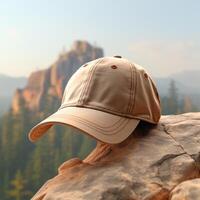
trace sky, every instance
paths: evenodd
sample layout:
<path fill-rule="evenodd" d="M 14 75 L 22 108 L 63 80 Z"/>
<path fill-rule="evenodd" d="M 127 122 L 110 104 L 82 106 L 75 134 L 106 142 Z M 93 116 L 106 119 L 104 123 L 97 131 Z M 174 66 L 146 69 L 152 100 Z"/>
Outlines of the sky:
<path fill-rule="evenodd" d="M 154 76 L 159 77 L 165 77 L 171 74 L 180 72 L 184 70 L 193 70 L 200 69 L 200 1 L 196 0 L 123 0 L 124 1 L 103 0 L 99 1 L 95 0 L 73 1 L 63 0 L 0 0 L 0 74 L 4 74 L 12 76 L 28 76 L 33 71 L 49 67 L 58 57 L 64 47 L 68 51 L 75 40 L 86 40 L 103 48 L 106 56 L 120 55 L 130 60 L 143 66 Z"/>

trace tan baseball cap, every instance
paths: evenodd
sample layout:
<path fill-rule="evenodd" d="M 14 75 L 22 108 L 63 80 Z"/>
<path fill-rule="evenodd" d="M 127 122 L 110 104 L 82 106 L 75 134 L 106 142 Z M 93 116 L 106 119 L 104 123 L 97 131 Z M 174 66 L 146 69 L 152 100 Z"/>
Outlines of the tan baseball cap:
<path fill-rule="evenodd" d="M 121 142 L 127 138 L 134 130 L 137 126 L 141 119 L 150 123 L 157 124 L 160 118 L 161 113 L 159 96 L 154 82 L 144 68 L 123 58 L 120 56 L 115 56 L 113 57 L 103 57 L 89 62 L 81 66 L 71 77 L 66 86 L 63 96 L 60 108 L 53 114 L 39 123 L 39 124 L 32 128 L 29 134 L 29 138 L 31 141 L 35 141 L 39 138 L 50 128 L 55 124 L 62 124 L 72 126 L 93 137 L 103 142 L 112 144 Z"/>

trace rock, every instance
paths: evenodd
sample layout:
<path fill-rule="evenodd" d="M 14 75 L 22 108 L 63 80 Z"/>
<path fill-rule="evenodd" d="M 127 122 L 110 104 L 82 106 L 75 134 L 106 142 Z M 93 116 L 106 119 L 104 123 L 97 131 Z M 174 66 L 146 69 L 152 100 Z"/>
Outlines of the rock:
<path fill-rule="evenodd" d="M 60 103 L 64 89 L 68 81 L 74 72 L 82 65 L 87 62 L 98 58 L 103 56 L 103 51 L 101 48 L 93 46 L 85 41 L 75 41 L 72 46 L 70 51 L 61 53 L 58 58 L 56 62 L 52 64 L 49 68 L 42 70 L 37 71 L 32 73 L 29 78 L 27 84 L 24 89 L 17 90 L 12 101 L 12 109 L 13 113 L 18 113 L 22 104 L 29 110 L 37 113 L 43 110 L 46 104 L 45 99 L 49 96 L 56 98 Z"/>
<path fill-rule="evenodd" d="M 152 125 L 141 121 L 134 133 L 123 142 L 116 145 L 111 145 L 98 142 L 97 147 L 83 161 L 77 158 L 68 161 L 59 167 L 58 175 L 46 182 L 31 200 L 123 200 L 167 200 L 171 196 L 171 200 L 175 200 L 179 190 L 184 190 L 187 186 L 185 181 L 198 178 L 200 177 L 199 153 L 200 151 L 200 113 L 186 113 L 186 114 L 166 116 L 162 116 L 159 125 Z M 191 185 L 194 190 L 190 195 L 195 195 L 200 191 L 195 180 Z"/>
<path fill-rule="evenodd" d="M 198 178 L 196 179 L 190 180 L 182 182 L 182 183 L 177 186 L 173 190 L 170 195 L 170 200 L 199 200 L 200 198 L 200 178 Z"/>

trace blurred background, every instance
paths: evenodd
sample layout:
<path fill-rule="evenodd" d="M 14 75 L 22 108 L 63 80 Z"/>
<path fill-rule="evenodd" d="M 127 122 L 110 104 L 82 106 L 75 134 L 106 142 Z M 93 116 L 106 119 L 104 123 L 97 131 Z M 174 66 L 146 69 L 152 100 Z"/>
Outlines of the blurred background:
<path fill-rule="evenodd" d="M 95 141 L 83 135 L 75 129 L 67 127 L 55 126 L 39 141 L 33 144 L 28 141 L 27 135 L 30 129 L 40 121 L 54 112 L 59 108 L 64 88 L 72 74 L 84 63 L 103 56 L 120 55 L 144 67 L 154 79 L 159 91 L 163 115 L 179 114 L 187 112 L 200 112 L 200 23 L 200 2 L 196 0 L 189 1 L 185 0 L 165 1 L 158 0 L 144 1 L 129 0 L 117 1 L 106 0 L 97 1 L 93 0 L 77 1 L 59 0 L 55 1 L 8 0 L 0 2 L 0 105 L 0 200 L 21 200 L 28 199 L 50 178 L 56 175 L 58 166 L 63 162 L 73 157 L 84 158 L 95 146 Z"/>

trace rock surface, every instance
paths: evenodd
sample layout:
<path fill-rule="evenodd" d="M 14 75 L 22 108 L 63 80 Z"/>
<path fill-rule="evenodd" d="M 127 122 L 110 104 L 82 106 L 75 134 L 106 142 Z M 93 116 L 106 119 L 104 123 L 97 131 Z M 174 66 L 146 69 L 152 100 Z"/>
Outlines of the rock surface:
<path fill-rule="evenodd" d="M 58 170 L 58 175 L 45 183 L 42 187 L 34 196 L 31 200 L 169 200 L 181 200 L 192 199 L 192 195 L 200 198 L 199 180 L 200 176 L 200 113 L 187 113 L 179 115 L 162 116 L 159 124 L 155 126 L 143 122 L 138 125 L 133 134 L 129 137 L 121 144 L 113 145 L 98 143 L 96 149 L 83 161 L 77 158 L 72 159 L 62 164 Z M 186 197 L 180 191 L 186 191 Z"/>
<path fill-rule="evenodd" d="M 32 73 L 28 79 L 28 82 L 24 89 L 17 89 L 15 93 L 14 97 L 12 101 L 12 109 L 14 113 L 19 113 L 21 104 L 23 104 L 28 110 L 38 112 L 44 110 L 45 105 L 45 101 L 48 97 L 56 99 L 59 104 L 61 100 L 64 89 L 69 79 L 76 70 L 82 65 L 87 62 L 98 58 L 103 56 L 103 51 L 101 48 L 92 46 L 92 45 L 85 41 L 78 41 L 73 42 L 72 47 L 68 52 L 64 52 L 60 54 L 56 62 L 52 64 L 49 68 L 42 70 L 37 71 Z"/>
<path fill-rule="evenodd" d="M 185 181 L 177 186 L 171 193 L 171 195 L 170 199 L 173 200 L 199 200 L 200 198 L 200 178 L 195 179 L 186 181 Z"/>

